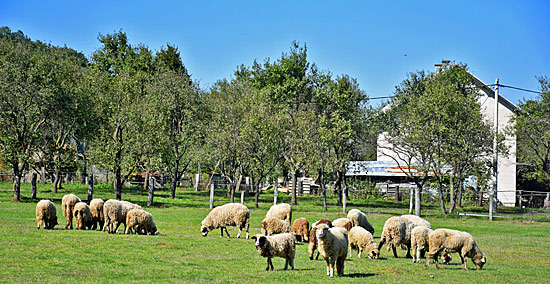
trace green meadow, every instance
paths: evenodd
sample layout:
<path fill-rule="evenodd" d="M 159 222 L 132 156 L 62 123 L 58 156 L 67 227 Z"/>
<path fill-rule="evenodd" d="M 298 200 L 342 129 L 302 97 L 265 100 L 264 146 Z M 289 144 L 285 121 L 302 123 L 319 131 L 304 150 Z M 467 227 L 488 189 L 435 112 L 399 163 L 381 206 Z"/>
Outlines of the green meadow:
<path fill-rule="evenodd" d="M 209 196 L 207 191 L 196 192 L 191 189 L 178 189 L 176 199 L 170 199 L 166 191 L 156 191 L 155 206 L 145 207 L 147 194 L 138 188 L 124 188 L 123 199 L 139 204 L 152 213 L 160 234 L 153 236 L 110 234 L 99 231 L 64 230 L 64 225 L 57 225 L 54 230 L 37 230 L 35 215 L 36 200 L 30 200 L 30 185 L 22 185 L 22 202 L 14 203 L 10 183 L 0 183 L 0 282 L 11 283 L 43 282 L 64 283 L 255 283 L 323 283 L 327 281 L 341 283 L 548 283 L 550 262 L 550 213 L 539 210 L 521 214 L 514 209 L 502 209 L 497 215 L 503 217 L 491 222 L 484 218 L 453 216 L 442 217 L 437 204 L 424 204 L 423 217 L 431 222 L 433 228 L 449 228 L 463 230 L 472 234 L 487 258 L 487 263 L 483 270 L 477 270 L 468 258 L 468 272 L 461 269 L 459 255 L 453 254 L 453 262 L 437 271 L 432 263 L 427 270 L 423 264 L 413 264 L 411 259 L 404 258 L 405 251 L 397 251 L 400 257 L 396 259 L 383 246 L 380 259 L 358 259 L 356 255 L 345 262 L 345 276 L 328 279 L 324 260 L 308 260 L 307 244 L 298 243 L 294 271 L 283 271 L 284 260 L 278 257 L 273 260 L 275 271 L 265 272 L 266 260 L 258 255 L 252 240 L 234 238 L 239 230 L 233 227 L 228 228 L 231 238 L 220 238 L 220 230 L 215 230 L 205 237 L 200 234 L 200 223 L 209 211 L 208 204 Z M 391 216 L 408 213 L 408 204 L 378 199 L 349 200 L 348 209 L 357 208 L 366 213 L 375 230 L 375 238 L 378 242 L 384 221 Z M 330 195 L 328 212 L 323 212 L 322 198 L 313 196 L 298 198 L 299 205 L 293 207 L 293 220 L 304 216 L 311 222 L 323 217 L 333 219 L 344 216 L 334 197 Z M 61 208 L 61 199 L 64 194 L 75 193 L 82 199 L 87 198 L 87 186 L 66 184 L 57 194 L 53 194 L 49 185 L 39 186 L 38 199 L 52 199 L 56 205 L 58 222 L 64 224 Z M 260 207 L 255 210 L 252 196 L 246 198 L 245 204 L 251 211 L 250 236 L 259 233 L 261 222 L 273 199 L 273 193 L 260 194 Z M 96 185 L 94 198 L 110 199 L 114 197 L 111 187 Z M 215 206 L 229 202 L 222 191 L 216 193 Z M 290 202 L 290 196 L 279 195 L 279 202 Z M 486 210 L 466 207 L 460 210 L 471 212 Z"/>

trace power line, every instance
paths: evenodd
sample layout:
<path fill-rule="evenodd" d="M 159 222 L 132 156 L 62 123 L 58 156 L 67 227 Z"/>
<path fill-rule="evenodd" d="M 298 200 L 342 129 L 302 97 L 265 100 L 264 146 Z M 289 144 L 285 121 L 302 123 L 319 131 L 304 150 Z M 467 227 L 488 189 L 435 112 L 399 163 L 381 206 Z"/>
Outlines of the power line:
<path fill-rule="evenodd" d="M 510 86 L 498 84 L 499 87 L 509 88 L 523 91 L 528 92 L 539 94 L 543 94 L 542 92 L 530 90 L 517 87 Z"/>

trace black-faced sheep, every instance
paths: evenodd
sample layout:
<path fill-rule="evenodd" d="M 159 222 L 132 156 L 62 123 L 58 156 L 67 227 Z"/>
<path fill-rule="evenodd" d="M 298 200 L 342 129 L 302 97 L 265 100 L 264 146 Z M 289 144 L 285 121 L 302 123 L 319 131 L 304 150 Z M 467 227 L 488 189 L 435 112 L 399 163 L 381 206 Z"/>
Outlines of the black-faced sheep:
<path fill-rule="evenodd" d="M 349 232 L 350 256 L 351 258 L 353 250 L 355 250 L 358 252 L 358 256 L 360 259 L 363 251 L 368 253 L 368 258 L 377 258 L 378 254 L 378 250 L 374 241 L 372 234 L 363 228 L 359 226 L 354 226 Z"/>
<path fill-rule="evenodd" d="M 282 220 L 284 220 L 291 224 L 292 214 L 292 209 L 290 204 L 285 203 L 282 203 L 271 206 L 267 213 L 265 217 L 276 217 Z"/>
<path fill-rule="evenodd" d="M 334 277 L 334 267 L 336 263 L 336 271 L 339 276 L 344 275 L 344 264 L 348 251 L 348 232 L 346 229 L 339 227 L 335 227 L 329 228 L 328 224 L 316 224 L 316 235 L 318 242 L 318 248 L 321 255 L 325 260 L 327 264 L 327 276 Z"/>
<path fill-rule="evenodd" d="M 391 249 L 393 250 L 394 257 L 397 258 L 397 254 L 396 249 L 399 245 L 403 244 L 407 246 L 407 256 L 405 257 L 410 257 L 410 236 L 411 235 L 407 236 L 407 227 L 411 224 L 409 221 L 398 216 L 394 216 L 396 217 L 391 217 L 385 222 L 378 247 L 379 252 L 384 243 L 387 243 L 388 251 Z"/>
<path fill-rule="evenodd" d="M 62 197 L 62 213 L 66 218 L 66 223 L 65 228 L 68 229 L 68 228 L 73 229 L 72 221 L 73 215 L 73 210 L 76 203 L 81 202 L 80 198 L 73 194 L 68 194 Z"/>
<path fill-rule="evenodd" d="M 99 223 L 99 225 L 100 231 L 103 227 L 104 223 L 104 210 L 103 212 L 104 201 L 101 199 L 93 199 L 90 203 L 90 210 L 92 214 L 92 223 L 93 221 L 92 230 L 98 229 L 97 228 Z"/>
<path fill-rule="evenodd" d="M 308 242 L 309 238 L 308 233 L 309 235 L 309 224 L 308 220 L 304 217 L 300 217 L 293 222 L 292 226 L 292 230 L 293 230 L 298 241 L 304 242 Z"/>
<path fill-rule="evenodd" d="M 149 235 L 148 234 L 154 235 L 158 231 L 155 223 L 151 214 L 141 209 L 133 209 L 128 212 L 126 219 L 126 227 L 125 234 L 134 233 Z"/>
<path fill-rule="evenodd" d="M 270 217 L 272 216 L 268 217 L 267 217 L 262 220 L 262 225 L 261 230 L 262 234 L 269 236 L 274 234 L 287 233 L 293 232 L 289 223 L 276 217 Z"/>
<path fill-rule="evenodd" d="M 45 229 L 53 229 L 58 223 L 56 213 L 56 208 L 53 202 L 49 200 L 42 200 L 37 203 L 36 207 L 36 211 L 37 229 L 39 229 L 43 224 Z"/>
<path fill-rule="evenodd" d="M 91 229 L 93 224 L 92 223 L 92 215 L 89 207 L 86 203 L 82 202 L 78 202 L 74 207 L 73 211 L 74 217 L 76 224 L 76 229 L 83 230 L 87 229 L 85 228 Z"/>
<path fill-rule="evenodd" d="M 359 210 L 357 209 L 352 209 L 347 213 L 347 218 L 351 221 L 352 225 L 352 227 L 355 226 L 361 226 L 372 234 L 374 234 L 374 229 L 372 225 L 369 222 L 365 214 Z"/>
<path fill-rule="evenodd" d="M 318 245 L 316 234 L 316 230 L 315 225 L 320 224 L 326 224 L 330 227 L 333 227 L 332 223 L 329 219 L 323 218 L 313 223 L 311 228 L 309 232 L 309 239 L 308 252 L 310 260 L 313 260 L 313 256 Z M 317 254 L 315 258 L 317 260 L 319 256 L 319 252 L 317 252 Z"/>
<path fill-rule="evenodd" d="M 482 269 L 486 262 L 486 258 L 473 238 L 472 235 L 466 232 L 448 229 L 435 229 L 429 236 L 429 250 L 426 261 L 426 268 L 428 268 L 430 258 L 433 257 L 435 261 L 437 270 L 440 268 L 438 258 L 441 253 L 451 253 L 458 252 L 461 259 L 463 269 L 467 270 L 465 258 L 467 257 L 472 259 L 478 270 Z"/>
<path fill-rule="evenodd" d="M 339 218 L 331 222 L 334 227 L 340 227 L 345 228 L 349 232 L 353 226 L 352 222 L 347 218 Z"/>
<path fill-rule="evenodd" d="M 125 201 L 119 201 L 114 199 L 110 199 L 105 202 L 103 207 L 105 222 L 104 221 L 103 231 L 108 230 L 109 233 L 116 233 L 120 224 L 124 224 L 126 228 L 126 219 L 127 213 L 131 210 L 136 208 L 141 209 L 141 206 Z"/>
<path fill-rule="evenodd" d="M 259 254 L 263 257 L 267 257 L 267 266 L 266 271 L 273 270 L 272 257 L 280 257 L 285 259 L 285 265 L 284 269 L 287 270 L 289 263 L 292 270 L 294 269 L 295 247 L 295 239 L 293 235 L 289 233 L 283 233 L 278 235 L 270 236 L 266 236 L 262 234 L 258 234 L 251 239 L 255 239 L 255 246 Z"/>
<path fill-rule="evenodd" d="M 421 263 L 421 258 L 424 258 L 424 253 L 429 250 L 429 234 L 433 232 L 433 230 L 424 226 L 415 226 L 411 231 L 411 248 L 413 260 L 413 263 Z M 447 253 L 443 254 L 444 264 L 448 264 L 452 259 L 451 255 Z"/>
<path fill-rule="evenodd" d="M 201 223 L 201 231 L 203 236 L 206 237 L 209 232 L 214 229 L 219 228 L 221 229 L 221 234 L 222 238 L 224 229 L 228 238 L 230 237 L 227 231 L 226 226 L 235 226 L 239 228 L 239 232 L 236 238 L 239 238 L 241 234 L 243 228 L 246 229 L 246 238 L 249 239 L 249 225 L 250 213 L 249 209 L 245 206 L 241 204 L 237 203 L 230 203 L 215 208 L 211 211 Z"/>

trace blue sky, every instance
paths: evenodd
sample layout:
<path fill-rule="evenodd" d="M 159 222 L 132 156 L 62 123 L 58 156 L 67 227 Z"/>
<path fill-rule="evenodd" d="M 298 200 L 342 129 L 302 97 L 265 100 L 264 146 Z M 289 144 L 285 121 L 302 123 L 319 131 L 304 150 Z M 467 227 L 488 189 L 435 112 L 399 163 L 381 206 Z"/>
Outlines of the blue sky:
<path fill-rule="evenodd" d="M 239 64 L 251 65 L 254 59 L 276 58 L 288 50 L 293 40 L 307 44 L 309 61 L 334 74 L 347 74 L 357 79 L 361 87 L 370 97 L 389 96 L 408 73 L 423 69 L 434 70 L 434 64 L 444 58 L 468 64 L 471 72 L 487 84 L 492 84 L 497 76 L 502 84 L 537 90 L 538 86 L 535 76 L 550 76 L 550 1 L 347 1 L 105 1 L 0 1 L 0 25 L 22 31 L 33 39 L 71 47 L 89 56 L 100 46 L 96 36 L 120 30 L 126 32 L 132 44 L 142 43 L 155 51 L 168 43 L 178 46 L 184 63 L 194 78 L 205 88 L 222 78 L 230 78 Z M 502 88 L 501 93 L 515 103 L 522 99 L 532 98 L 537 95 Z"/>

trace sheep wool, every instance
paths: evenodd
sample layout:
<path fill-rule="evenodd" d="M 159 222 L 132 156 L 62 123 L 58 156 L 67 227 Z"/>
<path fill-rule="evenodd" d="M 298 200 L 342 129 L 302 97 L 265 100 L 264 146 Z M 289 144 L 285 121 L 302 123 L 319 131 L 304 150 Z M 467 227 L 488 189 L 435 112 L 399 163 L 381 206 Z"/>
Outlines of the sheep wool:
<path fill-rule="evenodd" d="M 104 214 L 103 210 L 104 202 L 102 199 L 93 199 L 90 203 L 90 210 L 92 214 L 92 230 L 95 230 L 98 226 L 99 223 L 99 228 L 102 229 L 104 224 Z"/>
<path fill-rule="evenodd" d="M 309 232 L 309 239 L 308 252 L 310 260 L 313 260 L 313 256 L 317 247 L 318 244 L 316 234 L 316 225 L 319 224 L 326 224 L 330 227 L 333 227 L 332 223 L 329 219 L 323 218 L 319 220 L 315 222 L 314 222 Z M 317 252 L 317 254 L 315 258 L 317 260 L 319 256 L 319 252 Z"/>
<path fill-rule="evenodd" d="M 344 275 L 344 264 L 348 251 L 348 232 L 346 229 L 339 227 L 335 227 L 329 228 L 328 224 L 318 224 L 316 227 L 316 236 L 317 236 L 319 252 L 327 262 L 327 276 L 334 277 L 334 267 L 336 263 L 336 271 L 339 276 Z"/>
<path fill-rule="evenodd" d="M 157 231 L 157 228 L 155 223 L 154 223 L 152 215 L 148 212 L 141 209 L 136 208 L 129 211 L 126 217 L 126 227 L 125 234 L 134 233 L 149 235 L 148 234 L 154 235 Z"/>
<path fill-rule="evenodd" d="M 353 226 L 351 221 L 347 218 L 339 218 L 333 221 L 332 222 L 332 223 L 334 227 L 340 227 L 345 228 L 349 232 Z"/>
<path fill-rule="evenodd" d="M 411 235 L 407 236 L 407 230 L 410 223 L 409 221 L 398 216 L 394 216 L 396 217 L 391 217 L 385 222 L 378 247 L 379 252 L 383 244 L 387 243 L 388 251 L 391 249 L 393 250 L 394 257 L 397 258 L 397 253 L 396 248 L 402 244 L 407 246 L 407 257 L 410 257 L 410 236 Z"/>
<path fill-rule="evenodd" d="M 281 203 L 271 206 L 270 208 L 266 214 L 266 217 L 276 217 L 282 220 L 283 220 L 287 221 L 290 225 L 291 222 L 292 216 L 292 208 L 290 204 L 285 203 Z"/>
<path fill-rule="evenodd" d="M 309 224 L 308 220 L 304 217 L 300 217 L 294 221 L 292 225 L 292 229 L 294 232 L 296 236 L 297 240 L 304 242 L 308 242 L 309 238 L 308 233 L 309 235 Z"/>
<path fill-rule="evenodd" d="M 377 258 L 378 250 L 372 234 L 363 228 L 359 226 L 354 226 L 349 232 L 350 256 L 351 258 L 353 250 L 355 250 L 358 252 L 358 256 L 360 259 L 363 251 L 368 253 L 368 258 Z"/>
<path fill-rule="evenodd" d="M 36 207 L 36 211 L 37 229 L 40 229 L 41 226 L 44 225 L 44 229 L 52 229 L 58 224 L 57 220 L 55 204 L 49 200 L 42 200 L 37 203 Z"/>
<path fill-rule="evenodd" d="M 359 210 L 357 209 L 352 209 L 347 213 L 347 218 L 351 221 L 352 225 L 352 227 L 355 226 L 361 226 L 372 234 L 374 234 L 374 229 L 372 225 L 369 222 L 365 214 Z"/>
<path fill-rule="evenodd" d="M 429 251 L 426 260 L 426 269 L 429 265 L 429 260 L 432 256 L 436 264 L 436 268 L 440 269 L 438 257 L 441 253 L 452 253 L 456 252 L 460 255 L 463 269 L 467 270 L 466 262 L 465 258 L 467 257 L 472 259 L 478 270 L 482 269 L 486 262 L 486 258 L 473 238 L 471 234 L 462 231 L 447 229 L 437 229 L 429 234 Z"/>
<path fill-rule="evenodd" d="M 229 239 L 230 235 L 227 231 L 226 226 L 235 226 L 239 228 L 239 232 L 236 238 L 239 238 L 241 234 L 243 228 L 246 229 L 246 238 L 249 239 L 249 225 L 250 213 L 249 209 L 245 206 L 239 203 L 230 203 L 215 208 L 209 213 L 201 223 L 201 232 L 205 238 L 209 232 L 214 229 L 219 228 L 221 229 L 221 234 L 222 238 L 224 229 Z"/>
<path fill-rule="evenodd" d="M 68 229 L 68 228 L 73 229 L 72 221 L 73 215 L 73 210 L 76 203 L 81 202 L 80 198 L 73 194 L 68 194 L 62 197 L 62 213 L 66 218 L 66 223 L 65 228 Z"/>
<path fill-rule="evenodd" d="M 74 207 L 73 211 L 74 217 L 76 224 L 76 229 L 83 230 L 87 229 L 85 228 L 91 229 L 92 227 L 92 212 L 91 214 L 90 208 L 86 203 L 82 202 L 78 202 Z"/>
<path fill-rule="evenodd" d="M 294 261 L 296 248 L 295 247 L 295 239 L 293 235 L 289 233 L 283 233 L 278 235 L 270 236 L 266 236 L 262 234 L 258 234 L 252 237 L 255 241 L 255 246 L 260 256 L 267 258 L 267 266 L 266 271 L 273 270 L 272 257 L 280 257 L 285 259 L 285 271 L 289 264 L 292 270 L 294 269 Z"/>
<path fill-rule="evenodd" d="M 141 209 L 141 206 L 131 203 L 127 201 L 119 201 L 114 199 L 110 199 L 105 202 L 103 207 L 105 222 L 104 221 L 103 231 L 108 230 L 109 233 L 116 233 L 120 224 L 124 224 L 126 229 L 126 219 L 127 213 L 131 210 L 135 208 Z"/>
<path fill-rule="evenodd" d="M 261 227 L 262 234 L 269 236 L 274 234 L 287 233 L 293 232 L 289 223 L 276 217 L 273 217 L 269 216 L 271 217 L 266 217 L 262 222 L 262 229 Z"/>

